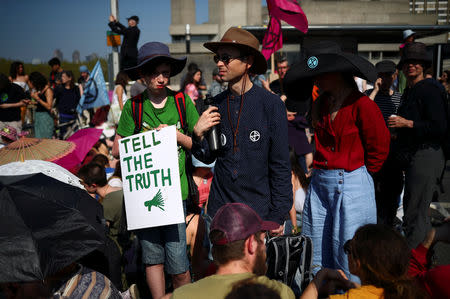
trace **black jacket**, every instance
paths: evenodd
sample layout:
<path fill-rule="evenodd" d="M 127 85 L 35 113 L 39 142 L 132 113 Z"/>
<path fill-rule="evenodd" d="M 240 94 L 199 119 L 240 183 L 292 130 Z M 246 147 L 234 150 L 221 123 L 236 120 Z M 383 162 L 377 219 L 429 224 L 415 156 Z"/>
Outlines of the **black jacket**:
<path fill-rule="evenodd" d="M 122 43 L 120 52 L 122 57 L 137 57 L 138 53 L 137 46 L 140 34 L 140 30 L 136 27 L 138 26 L 132 27 L 126 27 L 119 22 L 110 22 L 108 24 L 112 31 L 116 33 L 125 36 Z"/>
<path fill-rule="evenodd" d="M 407 88 L 403 94 L 401 103 L 398 109 L 398 115 L 414 122 L 413 128 L 403 128 L 397 129 L 397 139 L 394 144 L 400 148 L 404 148 L 408 147 L 416 150 L 421 146 L 431 146 L 436 147 L 442 144 L 447 129 L 446 112 L 444 96 L 442 88 L 436 80 L 430 79 L 425 79 L 415 84 L 412 88 Z"/>

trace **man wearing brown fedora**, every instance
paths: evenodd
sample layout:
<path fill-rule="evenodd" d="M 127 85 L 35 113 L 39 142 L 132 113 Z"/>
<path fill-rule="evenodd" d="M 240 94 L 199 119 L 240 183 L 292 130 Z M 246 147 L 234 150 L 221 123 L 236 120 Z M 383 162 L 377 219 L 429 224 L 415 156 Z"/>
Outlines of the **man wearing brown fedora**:
<path fill-rule="evenodd" d="M 239 28 L 230 28 L 219 42 L 209 42 L 204 44 L 205 47 L 215 53 L 214 59 L 219 70 L 219 77 L 228 84 L 228 89 L 213 98 L 215 107 L 211 107 L 202 114 L 194 129 L 193 154 L 207 164 L 216 159 L 214 178 L 211 187 L 206 218 L 207 223 L 224 204 L 235 202 L 245 203 L 256 211 L 262 219 L 277 222 L 280 226 L 270 232 L 275 235 L 281 234 L 284 221 L 292 205 L 292 189 L 289 159 L 286 109 L 279 97 L 253 84 L 248 73 L 259 74 L 265 73 L 267 66 L 266 60 L 259 50 L 259 42 L 251 33 Z M 220 129 L 221 149 L 211 153 L 204 134 L 214 125 L 218 125 Z"/>

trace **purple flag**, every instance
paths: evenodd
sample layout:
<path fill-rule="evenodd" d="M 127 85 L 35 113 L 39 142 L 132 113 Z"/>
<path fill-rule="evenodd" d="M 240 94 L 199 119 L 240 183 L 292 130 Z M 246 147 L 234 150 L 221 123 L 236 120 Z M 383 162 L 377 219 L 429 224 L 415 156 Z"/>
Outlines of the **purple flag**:
<path fill-rule="evenodd" d="M 283 46 L 281 26 L 280 21 L 274 17 L 271 17 L 270 20 L 269 26 L 267 30 L 263 39 L 262 48 L 262 53 L 266 59 L 269 59 L 270 55 L 275 52 Z"/>
<path fill-rule="evenodd" d="M 278 19 L 278 20 L 282 20 L 289 24 L 293 26 L 304 33 L 308 32 L 308 22 L 306 16 L 296 0 L 267 0 L 268 7 L 269 11 L 269 15 Z"/>

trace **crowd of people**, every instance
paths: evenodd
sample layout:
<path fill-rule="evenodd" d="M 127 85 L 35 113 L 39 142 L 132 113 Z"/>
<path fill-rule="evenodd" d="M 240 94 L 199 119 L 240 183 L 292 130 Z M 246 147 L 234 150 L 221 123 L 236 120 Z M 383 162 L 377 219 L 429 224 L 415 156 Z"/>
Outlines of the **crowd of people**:
<path fill-rule="evenodd" d="M 98 142 L 79 165 L 71 170 L 91 196 L 102 204 L 107 238 L 103 262 L 74 264 L 55 272 L 49 281 L 36 282 L 43 297 L 58 294 L 62 298 L 88 293 L 98 288 L 104 298 L 135 298 L 139 296 L 157 298 L 447 298 L 450 294 L 446 280 L 450 275 L 450 266 L 431 267 L 430 251 L 437 242 L 450 242 L 450 221 L 432 228 L 428 209 L 440 191 L 447 153 L 449 73 L 445 72 L 437 79 L 427 77 L 431 63 L 424 44 L 414 41 L 414 32 L 405 32 L 399 64 L 385 59 L 375 65 L 357 55 L 343 52 L 337 43 L 324 41 L 302 50 L 303 59 L 291 65 L 283 55 L 276 63 L 278 79 L 270 82 L 265 78 L 268 63 L 261 52 L 258 39 L 246 30 L 232 27 L 218 41 L 205 43 L 204 47 L 212 52 L 217 67 L 212 73 L 213 82 L 208 90 L 203 77 L 204 72 L 191 62 L 181 80 L 179 92 L 169 89 L 170 78 L 183 72 L 188 58 L 173 57 L 166 44 L 148 41 L 137 51 L 139 33 L 137 16 L 129 17 L 127 29 L 111 15 L 109 25 L 113 31 L 126 36 L 121 53 L 121 71 L 117 74 L 108 115 L 103 118 L 115 128 L 115 135 Z M 181 189 L 185 223 L 127 231 L 121 178 L 119 140 L 135 134 L 176 125 Z M 23 128 L 23 113 L 31 106 L 34 110 L 32 135 L 37 138 L 68 138 L 65 125 L 77 117 L 76 108 L 90 75 L 85 65 L 80 67 L 81 76 L 76 86 L 73 71 L 62 69 L 60 60 L 53 58 L 48 62 L 51 69 L 49 79 L 37 71 L 27 75 L 22 62 L 13 62 L 9 77 L 0 73 L 0 132 L 14 128 L 19 136 Z M 269 238 L 300 233 L 310 238 L 313 244 L 312 259 L 314 279 L 301 291 L 266 277 L 266 243 Z M 9 298 L 24 298 L 37 288 L 17 282 L 2 283 L 3 294 Z M 213 148 L 207 137 L 213 127 L 219 130 L 220 148 Z M 181 96 L 185 102 L 184 114 L 181 120 L 177 100 Z M 371 89 L 357 85 L 356 77 L 374 85 Z M 404 213 L 403 220 L 396 216 L 402 199 Z M 191 179 L 198 188 L 194 196 L 189 187 Z M 208 94 L 213 98 L 213 105 L 204 105 Z M 139 102 L 143 112 L 137 117 L 135 107 Z M 135 81 L 129 95 L 126 87 L 130 80 Z M 101 287 L 90 277 L 97 272 Z M 5 144 L 13 142 L 2 134 Z"/>

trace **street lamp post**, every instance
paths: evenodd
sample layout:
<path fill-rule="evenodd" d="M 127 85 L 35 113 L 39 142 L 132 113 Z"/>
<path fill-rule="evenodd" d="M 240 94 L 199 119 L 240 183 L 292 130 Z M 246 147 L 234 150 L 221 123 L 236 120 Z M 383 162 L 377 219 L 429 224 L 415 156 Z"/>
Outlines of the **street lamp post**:
<path fill-rule="evenodd" d="M 186 52 L 188 55 L 190 52 L 190 25 L 188 24 L 186 24 Z"/>

